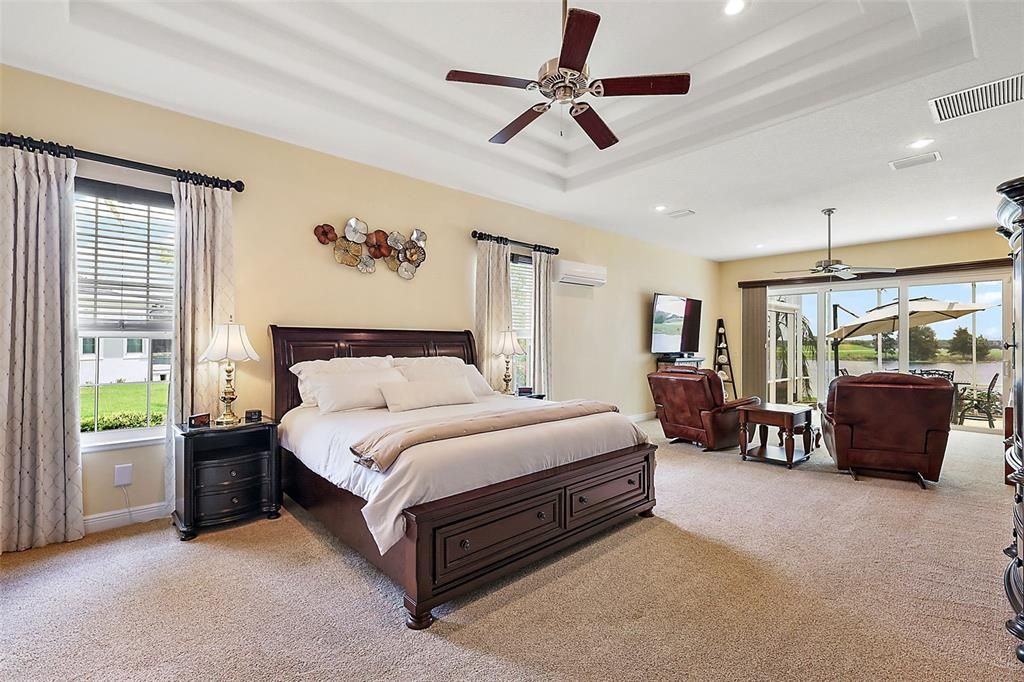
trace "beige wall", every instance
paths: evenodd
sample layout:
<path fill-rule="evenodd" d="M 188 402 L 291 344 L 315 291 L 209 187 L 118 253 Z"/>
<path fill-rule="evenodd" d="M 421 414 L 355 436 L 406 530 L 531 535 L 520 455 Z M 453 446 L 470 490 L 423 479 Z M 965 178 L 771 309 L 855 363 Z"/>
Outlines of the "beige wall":
<path fill-rule="evenodd" d="M 664 290 L 705 300 L 705 345 L 710 342 L 717 308 L 718 264 L 507 204 L 435 185 L 237 130 L 8 67 L 0 68 L 0 129 L 174 168 L 187 168 L 219 176 L 245 179 L 246 191 L 235 198 L 237 319 L 245 324 L 262 361 L 240 365 L 237 407 L 271 409 L 271 357 L 268 324 L 445 329 L 472 328 L 474 244 L 468 234 L 473 228 L 559 247 L 564 258 L 607 265 L 609 283 L 600 289 L 554 285 L 553 398 L 588 397 L 616 402 L 627 415 L 653 410 L 644 375 L 654 367 L 648 350 L 651 293 Z M 356 214 L 374 227 L 406 231 L 419 226 L 429 234 L 427 262 L 413 281 L 405 281 L 387 271 L 366 276 L 334 263 L 330 249 L 315 242 L 311 227 L 324 221 L 337 225 Z M 139 477 L 156 475 L 146 459 L 159 456 L 158 448 L 117 454 L 86 454 L 86 514 L 124 506 L 107 470 L 113 461 L 138 461 L 132 504 L 156 502 L 159 486 Z"/>
<path fill-rule="evenodd" d="M 833 249 L 833 257 L 854 265 L 883 266 L 899 268 L 992 259 L 1006 256 L 1008 249 L 1006 240 L 995 233 L 993 228 L 919 238 L 898 240 Z M 741 314 L 740 291 L 736 282 L 782 277 L 775 272 L 809 267 L 824 256 L 821 250 L 722 262 L 718 272 L 719 282 L 718 299 L 729 336 L 731 355 L 737 377 L 741 376 Z"/>

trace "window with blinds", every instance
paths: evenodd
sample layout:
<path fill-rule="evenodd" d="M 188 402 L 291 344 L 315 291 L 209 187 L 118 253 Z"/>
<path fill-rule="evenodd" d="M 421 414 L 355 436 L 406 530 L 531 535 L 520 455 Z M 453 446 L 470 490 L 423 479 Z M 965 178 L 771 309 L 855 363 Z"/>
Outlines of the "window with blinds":
<path fill-rule="evenodd" d="M 174 292 L 175 217 L 171 195 L 80 179 L 76 183 L 75 207 L 78 285 L 78 314 L 80 329 L 85 332 L 117 331 L 146 332 L 167 332 L 171 330 Z"/>
<path fill-rule="evenodd" d="M 512 254 L 510 260 L 512 326 L 523 348 L 528 353 L 524 356 L 516 356 L 513 360 L 515 386 L 529 386 L 531 382 L 531 369 L 533 330 L 534 281 L 532 257 L 520 254 Z"/>

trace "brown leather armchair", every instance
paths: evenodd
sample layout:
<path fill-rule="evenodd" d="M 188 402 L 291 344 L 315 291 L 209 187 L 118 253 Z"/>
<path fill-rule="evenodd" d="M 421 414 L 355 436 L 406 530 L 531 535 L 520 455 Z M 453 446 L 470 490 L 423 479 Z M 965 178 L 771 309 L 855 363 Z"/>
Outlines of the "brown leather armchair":
<path fill-rule="evenodd" d="M 830 383 L 826 405 L 821 405 L 823 434 L 827 449 L 840 469 L 848 469 L 856 476 L 859 470 L 888 472 L 911 476 L 924 488 L 924 480 L 938 481 L 947 443 L 954 401 L 954 388 L 949 380 L 886 372 L 878 372 L 857 376 L 839 376 Z"/>
<path fill-rule="evenodd" d="M 743 405 L 760 405 L 760 398 L 754 397 L 726 402 L 723 380 L 712 369 L 670 368 L 649 374 L 648 378 L 657 413 L 666 437 L 684 440 L 704 445 L 707 451 L 737 446 L 739 438 L 739 418 L 736 408 Z"/>

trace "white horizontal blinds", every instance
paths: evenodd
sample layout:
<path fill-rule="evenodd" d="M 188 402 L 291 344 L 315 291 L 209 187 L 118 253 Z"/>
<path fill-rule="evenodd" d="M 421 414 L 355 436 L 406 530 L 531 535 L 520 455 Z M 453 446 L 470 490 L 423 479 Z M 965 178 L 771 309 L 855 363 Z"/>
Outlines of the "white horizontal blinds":
<path fill-rule="evenodd" d="M 171 332 L 172 325 L 174 288 L 175 218 L 173 207 L 167 204 L 159 193 L 141 193 L 136 197 L 112 184 L 106 192 L 103 183 L 79 183 L 76 192 L 76 227 L 79 325 L 82 332 L 119 331 L 145 333 Z M 146 201 L 146 194 L 154 195 L 162 205 L 154 205 L 155 201 Z"/>
<path fill-rule="evenodd" d="M 528 345 L 532 339 L 534 288 L 532 260 L 528 257 L 513 254 L 510 264 L 512 327 L 522 341 L 525 349 Z"/>

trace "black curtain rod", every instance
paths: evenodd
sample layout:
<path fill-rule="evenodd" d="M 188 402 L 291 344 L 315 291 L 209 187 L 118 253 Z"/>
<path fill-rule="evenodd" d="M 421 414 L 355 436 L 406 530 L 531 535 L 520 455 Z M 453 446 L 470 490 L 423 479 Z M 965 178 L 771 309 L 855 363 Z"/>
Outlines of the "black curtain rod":
<path fill-rule="evenodd" d="M 0 147 L 13 147 L 32 152 L 40 152 L 62 157 L 84 159 L 110 165 L 132 169 L 175 178 L 179 181 L 222 189 L 229 189 L 243 193 L 245 186 L 242 180 L 228 180 L 180 169 L 177 170 L 83 150 L 77 150 L 71 146 L 16 135 L 12 133 L 1 133 L 0 138 Z"/>
<path fill-rule="evenodd" d="M 535 244 L 528 243 L 502 236 L 493 235 L 483 232 L 474 230 L 470 233 L 472 238 L 479 241 L 493 241 L 502 244 L 508 244 L 528 248 L 532 251 L 546 253 L 556 256 L 559 252 L 558 248 Z"/>

